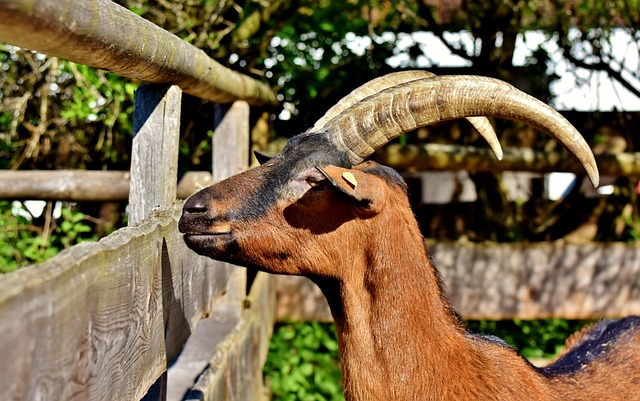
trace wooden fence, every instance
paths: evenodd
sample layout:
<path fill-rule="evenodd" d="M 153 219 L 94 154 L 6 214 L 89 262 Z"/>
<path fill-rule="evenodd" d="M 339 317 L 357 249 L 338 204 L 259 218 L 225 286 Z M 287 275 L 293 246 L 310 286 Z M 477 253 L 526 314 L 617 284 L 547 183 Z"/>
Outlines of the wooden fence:
<path fill-rule="evenodd" d="M 96 243 L 76 245 L 44 263 L 0 277 L 0 354 L 4 360 L 0 374 L 0 399 L 5 400 L 263 400 L 262 369 L 274 320 L 275 293 L 270 276 L 258 275 L 247 295 L 245 270 L 199 256 L 187 249 L 177 228 L 182 203 L 177 200 L 177 155 L 182 91 L 223 104 L 217 106 L 213 140 L 214 156 L 213 177 L 216 181 L 248 167 L 249 104 L 274 104 L 275 96 L 268 86 L 220 66 L 200 51 L 109 0 L 58 1 L 48 0 L 0 1 L 0 40 L 155 84 L 141 86 L 135 93 L 134 130 L 131 170 L 126 174 L 129 203 L 129 227 L 123 228 Z"/>

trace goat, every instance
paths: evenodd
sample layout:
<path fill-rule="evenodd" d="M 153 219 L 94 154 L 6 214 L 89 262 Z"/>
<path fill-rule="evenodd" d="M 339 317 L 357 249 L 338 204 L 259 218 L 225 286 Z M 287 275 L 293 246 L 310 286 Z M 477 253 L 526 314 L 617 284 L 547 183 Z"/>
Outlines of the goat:
<path fill-rule="evenodd" d="M 262 159 L 262 164 L 194 194 L 185 204 L 179 226 L 188 247 L 202 255 L 270 273 L 308 276 L 319 286 L 328 301 L 337 326 L 345 397 L 347 401 L 390 400 L 625 400 L 640 399 L 640 317 L 600 323 L 572 337 L 565 352 L 549 367 L 538 369 L 498 338 L 470 333 L 450 303 L 438 272 L 424 247 L 419 228 L 408 203 L 406 186 L 398 172 L 373 162 L 364 161 L 373 151 L 404 132 L 439 121 L 472 116 L 491 116 L 523 120 L 552 135 L 580 160 L 595 186 L 599 178 L 593 155 L 581 135 L 555 110 L 503 82 L 483 77 L 446 76 L 435 77 L 416 72 L 381 77 L 358 89 L 333 108 L 310 130 L 291 138 L 279 155 Z M 491 140 L 496 136 L 490 128 L 483 135 Z M 493 150 L 499 154 L 499 143 Z"/>

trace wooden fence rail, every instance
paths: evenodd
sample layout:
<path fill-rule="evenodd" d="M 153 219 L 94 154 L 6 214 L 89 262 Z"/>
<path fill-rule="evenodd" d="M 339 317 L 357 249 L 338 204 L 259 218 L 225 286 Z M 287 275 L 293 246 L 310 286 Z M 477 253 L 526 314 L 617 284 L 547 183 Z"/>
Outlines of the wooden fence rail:
<path fill-rule="evenodd" d="M 138 400 L 166 369 L 170 360 L 177 354 L 199 320 L 212 312 L 213 303 L 226 292 L 232 270 L 189 252 L 179 234 L 175 223 L 180 211 L 179 206 L 133 227 L 121 229 L 97 243 L 78 244 L 41 265 L 22 269 L 0 279 L 0 352 L 4 361 L 0 381 L 0 392 L 2 400 Z"/>
<path fill-rule="evenodd" d="M 136 93 L 134 151 L 132 156 L 129 227 L 120 230 L 96 243 L 76 245 L 41 265 L 26 268 L 0 278 L 0 352 L 7 362 L 0 376 L 0 397 L 4 400 L 181 400 L 192 384 L 206 380 L 209 384 L 197 394 L 209 400 L 243 399 L 250 387 L 255 400 L 262 391 L 261 367 L 265 357 L 274 316 L 270 277 L 260 276 L 252 290 L 259 299 L 253 308 L 245 309 L 246 271 L 241 269 L 197 255 L 187 249 L 176 227 L 182 205 L 176 202 L 176 171 L 180 89 L 176 87 L 143 86 Z M 247 167 L 249 134 L 247 102 L 236 102 L 218 113 L 214 149 L 226 157 L 213 156 L 217 180 Z M 184 369 L 178 360 L 175 365 L 186 388 L 174 391 L 166 373 L 170 363 L 180 352 L 200 321 L 211 315 L 214 322 L 202 324 L 221 334 L 222 345 L 197 351 L 207 367 L 214 356 L 218 369 L 205 371 Z M 222 320 L 237 322 L 236 329 L 225 339 L 226 327 L 215 323 Z M 242 381 L 228 383 L 228 373 L 233 371 Z M 236 365 L 239 358 L 254 362 Z"/>
<path fill-rule="evenodd" d="M 248 167 L 249 104 L 274 104 L 276 97 L 268 86 L 221 66 L 194 47 L 108 0 L 34 0 L 22 1 L 0 0 L 0 40 L 144 81 L 177 85 L 142 85 L 135 96 L 132 161 L 126 184 L 129 201 L 129 225 L 96 243 L 75 246 L 44 263 L 0 277 L 0 350 L 4 363 L 0 375 L 0 400 L 83 400 L 179 401 L 188 393 L 209 400 L 262 399 L 262 367 L 273 322 L 273 291 L 270 277 L 259 275 L 246 302 L 246 270 L 198 256 L 186 248 L 177 227 L 182 203 L 176 201 L 178 139 L 182 91 L 229 106 L 218 106 L 215 124 L 213 177 L 218 180 Z M 197 328 L 198 323 L 222 343 L 210 342 L 196 353 L 206 368 L 195 369 L 176 355 L 202 337 Z M 196 392 L 189 390 L 195 383 L 202 383 Z M 166 373 L 172 360 L 172 378 Z M 99 187 L 88 191 L 101 192 Z"/>
<path fill-rule="evenodd" d="M 110 202 L 125 201 L 129 199 L 130 183 L 130 171 L 50 170 L 0 170 L 0 199 L 9 200 L 32 200 L 71 201 Z M 177 195 L 178 199 L 185 199 L 197 191 L 213 184 L 213 178 L 211 172 L 201 171 L 187 172 L 178 182 Z"/>
<path fill-rule="evenodd" d="M 375 153 L 373 159 L 382 164 L 390 166 L 401 171 L 428 171 L 461 170 L 481 172 L 520 171 L 543 173 L 556 172 L 571 172 L 577 174 L 585 174 L 582 165 L 571 155 L 565 151 L 538 151 L 526 148 L 504 148 L 504 155 L 502 160 L 497 160 L 488 147 L 478 147 L 430 143 L 421 145 L 400 145 L 396 144 L 388 145 Z M 612 154 L 596 154 L 596 161 L 601 176 L 621 176 L 640 175 L 640 152 L 623 152 Z"/>
<path fill-rule="evenodd" d="M 113 72 L 126 77 L 151 83 L 172 84 L 178 85 L 186 93 L 218 103 L 227 103 L 241 99 L 253 104 L 276 104 L 276 96 L 269 86 L 224 67 L 210 58 L 202 51 L 110 0 L 0 0 L 0 41 L 79 63 Z"/>

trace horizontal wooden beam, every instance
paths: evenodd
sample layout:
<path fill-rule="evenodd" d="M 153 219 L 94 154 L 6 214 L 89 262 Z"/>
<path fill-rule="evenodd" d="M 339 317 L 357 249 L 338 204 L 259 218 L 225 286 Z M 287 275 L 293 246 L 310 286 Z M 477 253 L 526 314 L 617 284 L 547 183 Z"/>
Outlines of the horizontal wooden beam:
<path fill-rule="evenodd" d="M 53 200 L 84 201 L 120 201 L 128 199 L 130 180 L 129 171 L 97 171 L 75 170 L 26 170 L 22 171 L 0 170 L 0 199 L 13 200 L 28 200 L 32 199 Z"/>
<path fill-rule="evenodd" d="M 584 169 L 574 157 L 567 152 L 546 152 L 523 148 L 505 148 L 503 160 L 497 160 L 489 148 L 432 143 L 419 145 L 405 145 L 393 144 L 385 146 L 374 154 L 373 159 L 380 163 L 402 171 L 449 170 L 461 170 L 487 172 L 514 171 L 523 171 L 544 173 L 555 172 L 570 172 L 578 174 L 585 174 Z M 596 154 L 596 161 L 601 175 L 617 176 L 640 175 L 640 153 Z"/>
<path fill-rule="evenodd" d="M 176 84 L 186 93 L 218 103 L 228 103 L 238 100 L 245 100 L 251 104 L 277 104 L 276 95 L 268 85 L 227 68 L 207 56 L 205 52 L 197 48 L 110 0 L 1 0 L 0 5 L 0 41 L 79 63 L 113 72 L 126 77 L 152 83 Z"/>
<path fill-rule="evenodd" d="M 70 201 L 98 201 L 102 202 L 117 201 L 126 201 L 129 195 L 130 181 L 130 174 L 126 171 L 99 171 L 77 170 L 26 170 L 22 171 L 0 170 L 0 199 L 11 200 L 30 200 L 34 199 Z M 178 184 L 177 195 L 179 199 L 185 199 L 197 191 L 213 184 L 212 173 L 204 172 L 188 172 L 180 180 Z"/>
<path fill-rule="evenodd" d="M 0 277 L 0 353 L 6 361 L 11 361 L 11 369 L 4 369 L 0 379 L 0 400 L 28 400 L 37 399 L 78 401 L 111 400 L 138 400 L 167 368 L 168 364 L 178 353 L 198 322 L 212 312 L 214 301 L 230 290 L 227 286 L 235 272 L 245 273 L 243 269 L 232 268 L 189 251 L 176 227 L 181 204 L 174 209 L 159 213 L 157 217 L 144 220 L 137 226 L 123 228 L 96 243 L 83 243 L 68 249 L 46 262 Z"/>
<path fill-rule="evenodd" d="M 534 319 L 549 318 L 586 319 L 640 314 L 640 246 L 635 243 L 594 243 L 574 244 L 562 241 L 548 243 L 518 244 L 429 243 L 428 248 L 449 289 L 453 306 L 467 319 Z M 311 321 L 328 321 L 332 320 L 327 304 L 319 289 L 312 283 L 304 278 L 281 276 L 278 280 L 278 318 Z"/>

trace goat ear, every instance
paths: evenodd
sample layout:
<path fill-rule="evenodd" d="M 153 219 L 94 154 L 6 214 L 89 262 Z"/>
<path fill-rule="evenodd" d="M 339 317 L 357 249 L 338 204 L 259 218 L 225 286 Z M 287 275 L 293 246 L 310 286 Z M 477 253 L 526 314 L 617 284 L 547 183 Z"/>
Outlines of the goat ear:
<path fill-rule="evenodd" d="M 273 158 L 273 156 L 270 156 L 260 151 L 256 150 L 255 149 L 254 154 L 259 164 L 261 165 L 267 162 Z"/>
<path fill-rule="evenodd" d="M 372 174 L 367 173 L 360 170 L 342 168 L 331 165 L 323 168 L 316 167 L 327 179 L 332 186 L 348 196 L 355 201 L 356 205 L 363 211 L 374 214 L 380 213 L 386 201 L 386 188 L 382 183 L 380 178 Z"/>

